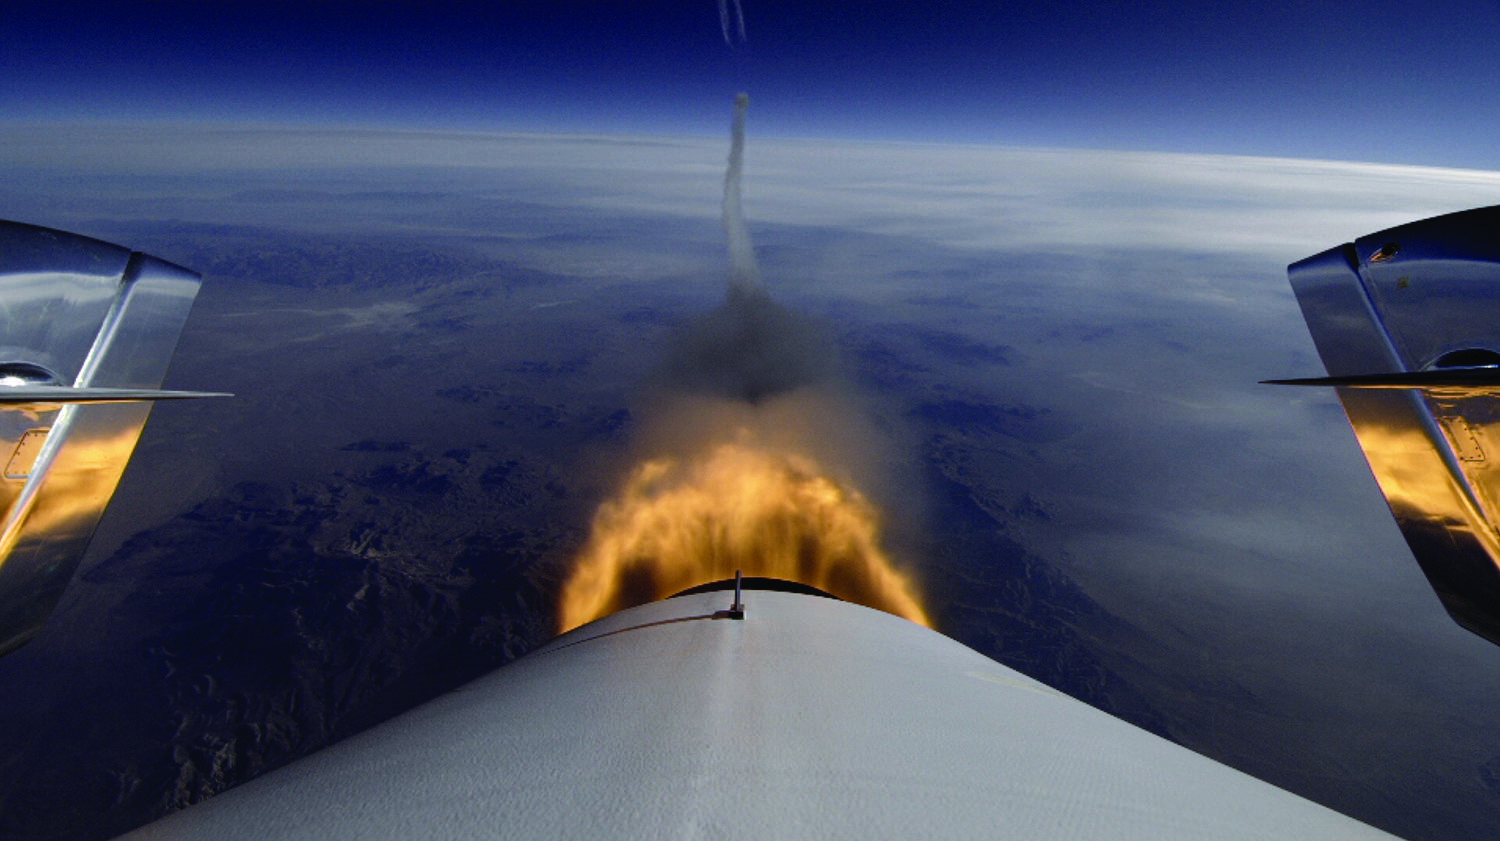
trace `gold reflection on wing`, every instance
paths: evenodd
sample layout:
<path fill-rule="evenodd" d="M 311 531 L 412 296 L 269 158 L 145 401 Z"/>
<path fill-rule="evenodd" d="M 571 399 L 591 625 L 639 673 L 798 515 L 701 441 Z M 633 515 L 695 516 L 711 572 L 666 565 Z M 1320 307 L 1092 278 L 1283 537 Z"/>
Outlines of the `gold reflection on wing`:
<path fill-rule="evenodd" d="M 833 480 L 807 455 L 762 446 L 743 428 L 735 440 L 712 445 L 692 456 L 663 456 L 642 461 L 630 473 L 616 497 L 602 504 L 594 517 L 591 534 L 564 589 L 560 612 L 561 630 L 568 630 L 632 605 L 658 599 L 702 583 L 732 577 L 737 568 L 747 575 L 780 578 L 813 585 L 840 597 L 930 626 L 910 580 L 897 571 L 880 546 L 880 518 L 874 506 L 859 491 Z"/>
<path fill-rule="evenodd" d="M 7 481 L 6 485 L 19 485 L 19 492 L 12 492 L 0 535 L 0 564 L 4 564 L 21 539 L 51 541 L 67 537 L 87 537 L 110 499 L 137 442 L 148 408 L 136 406 L 112 406 L 108 407 L 87 407 L 90 416 L 61 420 L 48 437 L 25 484 Z M 71 407 L 72 412 L 81 414 L 86 407 Z"/>
<path fill-rule="evenodd" d="M 1419 396 L 1405 392 L 1357 393 L 1342 389 L 1340 394 L 1370 466 L 1399 523 L 1422 522 L 1450 531 L 1467 534 L 1478 540 L 1492 558 L 1500 558 L 1500 547 L 1494 529 L 1500 480 L 1485 454 L 1496 449 L 1496 425 L 1489 399 L 1454 401 L 1442 395 Z M 1420 420 L 1424 403 L 1437 425 L 1431 432 Z M 1445 461 L 1445 449 L 1453 461 Z"/>

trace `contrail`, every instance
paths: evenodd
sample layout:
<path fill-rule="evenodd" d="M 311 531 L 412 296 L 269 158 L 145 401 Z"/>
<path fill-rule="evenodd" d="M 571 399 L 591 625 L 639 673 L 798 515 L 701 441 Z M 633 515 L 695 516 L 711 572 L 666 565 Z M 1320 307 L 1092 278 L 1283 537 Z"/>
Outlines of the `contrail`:
<path fill-rule="evenodd" d="M 725 43 L 731 47 L 735 46 L 736 40 L 741 44 L 746 43 L 747 39 L 743 12 L 740 0 L 717 0 L 721 19 L 721 26 Z M 731 28 L 733 22 L 733 35 Z"/>
<path fill-rule="evenodd" d="M 745 118 L 749 99 L 747 94 L 741 93 L 735 96 L 731 147 L 724 181 L 723 208 L 723 222 L 726 232 L 731 266 L 730 289 L 747 293 L 764 291 L 751 240 L 744 219 L 741 204 L 741 184 L 745 138 Z"/>

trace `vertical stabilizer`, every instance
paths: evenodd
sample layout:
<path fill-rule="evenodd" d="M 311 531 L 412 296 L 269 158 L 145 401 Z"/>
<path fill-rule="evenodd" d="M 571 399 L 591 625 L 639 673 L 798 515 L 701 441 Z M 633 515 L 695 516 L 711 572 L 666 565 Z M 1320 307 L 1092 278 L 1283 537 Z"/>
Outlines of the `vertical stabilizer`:
<path fill-rule="evenodd" d="M 1291 265 L 1288 275 L 1329 377 L 1298 383 L 1334 386 L 1394 516 L 1421 567 L 1452 617 L 1466 628 L 1500 644 L 1500 384 L 1500 206 L 1442 216 L 1379 232 Z"/>
<path fill-rule="evenodd" d="M 11 222 L 0 222 L 0 460 L 5 464 L 0 483 L 0 655 L 21 646 L 38 632 L 68 583 L 121 476 L 143 428 L 154 398 L 189 395 L 158 391 L 201 280 L 195 273 L 127 249 L 68 233 Z"/>

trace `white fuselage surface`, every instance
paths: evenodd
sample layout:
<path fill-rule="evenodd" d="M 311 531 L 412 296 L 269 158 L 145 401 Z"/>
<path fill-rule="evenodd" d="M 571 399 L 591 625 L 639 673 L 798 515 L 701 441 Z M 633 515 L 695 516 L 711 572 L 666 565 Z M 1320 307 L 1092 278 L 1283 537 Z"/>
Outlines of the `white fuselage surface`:
<path fill-rule="evenodd" d="M 574 630 L 507 667 L 302 761 L 136 831 L 132 838 L 317 839 L 849 838 L 1184 839 L 1368 839 L 1388 835 L 1184 749 L 1082 704 L 917 624 L 868 608 L 812 595 L 749 590 L 744 620 L 714 618 L 732 599 L 725 591 L 682 596 L 630 609 Z"/>

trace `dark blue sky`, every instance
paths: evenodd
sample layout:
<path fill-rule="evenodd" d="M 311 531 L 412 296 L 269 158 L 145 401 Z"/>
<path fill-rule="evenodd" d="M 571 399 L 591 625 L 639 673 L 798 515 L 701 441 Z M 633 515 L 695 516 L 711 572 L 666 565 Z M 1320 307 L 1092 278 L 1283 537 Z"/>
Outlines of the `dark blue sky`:
<path fill-rule="evenodd" d="M 1257 154 L 1500 168 L 1500 152 L 1490 138 L 1500 122 L 1500 10 L 1492 0 L 1443 3 L 1161 2 L 1003 3 L 997 2 L 869 3 L 743 0 L 749 43 L 733 50 L 723 42 L 715 0 L 503 2 L 487 3 L 270 3 L 227 8 L 207 3 L 29 4 L 7 11 L 7 45 L 0 53 L 0 111 L 8 120 L 149 119 L 479 128 L 602 133 L 721 133 L 729 94 L 746 88 L 756 101 L 755 129 L 762 134 Z"/>

